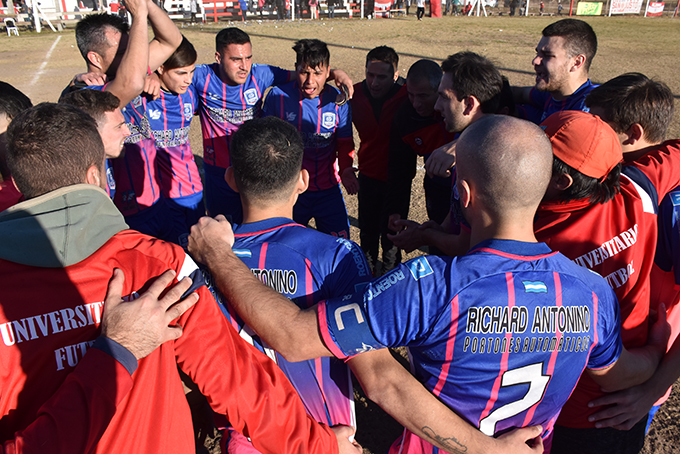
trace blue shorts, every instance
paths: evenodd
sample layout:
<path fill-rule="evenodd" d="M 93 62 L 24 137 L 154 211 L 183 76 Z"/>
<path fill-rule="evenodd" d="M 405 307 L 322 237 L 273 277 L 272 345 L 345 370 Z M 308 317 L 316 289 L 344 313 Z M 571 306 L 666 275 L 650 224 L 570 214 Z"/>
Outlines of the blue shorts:
<path fill-rule="evenodd" d="M 205 201 L 205 206 L 209 216 L 214 217 L 220 213 L 233 223 L 241 224 L 243 219 L 243 215 L 240 195 L 229 186 L 224 177 L 226 169 L 204 163 L 205 181 L 204 187 Z"/>
<path fill-rule="evenodd" d="M 165 203 L 165 199 L 161 198 L 153 205 L 133 215 L 125 216 L 125 221 L 132 230 L 161 239 L 172 242 L 172 227 L 173 221 Z M 175 239 L 175 243 L 178 241 Z"/>
<path fill-rule="evenodd" d="M 172 224 L 169 231 L 170 241 L 183 247 L 186 247 L 191 226 L 197 223 L 200 218 L 206 215 L 205 206 L 203 200 L 203 193 L 201 192 L 188 196 L 176 198 L 164 199 L 165 207 L 169 214 L 169 218 Z"/>
<path fill-rule="evenodd" d="M 335 236 L 349 239 L 350 228 L 349 221 L 342 193 L 339 184 L 329 189 L 318 191 L 307 191 L 302 194 L 300 194 L 293 210 L 293 219 L 298 223 L 306 226 L 313 217 L 315 219 L 316 229 L 322 232 Z"/>

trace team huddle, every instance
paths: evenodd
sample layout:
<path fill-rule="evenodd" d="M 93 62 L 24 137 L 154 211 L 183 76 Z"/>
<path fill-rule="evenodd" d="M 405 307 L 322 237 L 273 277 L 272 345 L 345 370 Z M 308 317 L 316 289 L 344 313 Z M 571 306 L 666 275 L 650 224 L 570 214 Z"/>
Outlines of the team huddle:
<path fill-rule="evenodd" d="M 154 1 L 127 0 L 132 24 L 109 14 L 89 15 L 78 23 L 75 37 L 88 71 L 75 77 L 56 103 L 33 104 L 22 92 L 0 81 L 0 338 L 0 453 L 92 452 L 195 453 L 195 434 L 183 382 L 195 384 L 208 401 L 222 435 L 222 453 L 358 453 L 352 374 L 369 397 L 406 428 L 389 453 L 638 453 L 642 448 L 647 428 L 680 373 L 678 354 L 680 255 L 680 141 L 664 139 L 673 115 L 673 95 L 666 85 L 638 73 L 626 73 L 598 86 L 587 75 L 598 46 L 594 30 L 582 20 L 564 19 L 546 27 L 535 51 L 536 86 L 513 88 L 490 60 L 473 52 L 457 52 L 439 64 L 426 58 L 412 64 L 405 79 L 399 76 L 397 52 L 384 44 L 366 54 L 365 80 L 354 85 L 345 72 L 331 67 L 328 45 L 315 38 L 295 41 L 295 72 L 252 62 L 251 38 L 239 28 L 225 28 L 216 35 L 215 64 L 197 64 L 197 51 Z M 418 156 L 425 159 L 424 190 L 429 221 L 419 224 L 407 218 Z M 193 116 L 200 118 L 203 142 L 203 179 L 188 138 Z M 358 200 L 359 244 L 353 243 L 342 188 Z M 399 364 L 387 347 L 408 347 L 411 373 Z M 425 247 L 430 253 L 403 263 L 401 253 Z M 360 138 L 356 168 L 353 124 Z"/>

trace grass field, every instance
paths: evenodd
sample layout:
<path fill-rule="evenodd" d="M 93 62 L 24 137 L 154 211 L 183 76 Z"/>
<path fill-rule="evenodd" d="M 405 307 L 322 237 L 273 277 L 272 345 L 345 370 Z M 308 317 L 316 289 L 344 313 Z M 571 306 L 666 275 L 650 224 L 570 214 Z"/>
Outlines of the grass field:
<path fill-rule="evenodd" d="M 417 22 L 414 17 L 370 20 L 346 19 L 286 22 L 265 22 L 251 21 L 238 25 L 250 34 L 253 44 L 255 62 L 272 64 L 292 69 L 295 58 L 291 48 L 295 40 L 301 38 L 318 38 L 328 43 L 331 51 L 331 66 L 344 69 L 355 81 L 362 81 L 365 53 L 373 47 L 384 44 L 394 47 L 401 56 L 400 69 L 404 77 L 411 63 L 423 57 L 440 61 L 450 54 L 463 50 L 478 52 L 493 60 L 514 85 L 533 85 L 534 75 L 531 61 L 542 29 L 557 18 L 551 17 L 512 17 L 495 15 L 487 18 L 463 17 L 425 18 L 423 22 Z M 594 82 L 601 83 L 624 72 L 637 71 L 666 82 L 678 99 L 680 92 L 680 79 L 676 74 L 680 50 L 680 19 L 628 17 L 595 17 L 586 19 L 598 34 L 599 48 L 591 70 L 591 77 Z M 22 33 L 21 38 L 0 36 L 0 79 L 12 84 L 31 97 L 34 102 L 56 101 L 60 92 L 74 74 L 85 70 L 85 65 L 76 48 L 73 29 L 62 32 Z M 399 432 L 399 427 L 386 421 L 378 409 L 368 407 L 360 400 L 357 405 L 360 411 L 358 440 L 368 448 L 366 452 L 383 452 Z M 680 450 L 675 444 L 678 434 L 677 422 L 678 410 L 677 400 L 672 400 L 658 416 L 645 452 L 668 453 Z M 214 62 L 214 35 L 225 23 L 216 25 L 186 27 L 182 31 L 198 50 L 200 63 Z M 414 219 L 424 219 L 424 207 L 420 179 L 415 178 L 413 195 Z M 200 134 L 198 122 L 194 122 L 192 137 L 195 152 L 200 155 Z M 680 137 L 680 114 L 676 113 L 668 137 Z M 356 198 L 347 197 L 348 208 L 352 219 L 356 216 Z M 352 238 L 358 239 L 358 232 L 353 227 Z"/>

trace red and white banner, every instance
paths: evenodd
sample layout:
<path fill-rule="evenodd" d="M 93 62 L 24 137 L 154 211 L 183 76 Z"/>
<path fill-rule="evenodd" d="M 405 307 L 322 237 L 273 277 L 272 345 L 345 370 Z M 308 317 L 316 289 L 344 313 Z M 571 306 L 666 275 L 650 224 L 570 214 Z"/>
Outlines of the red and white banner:
<path fill-rule="evenodd" d="M 648 18 L 650 16 L 654 17 L 655 16 L 661 16 L 663 12 L 665 6 L 665 2 L 650 2 L 648 6 L 647 13 Z"/>
<path fill-rule="evenodd" d="M 643 0 L 612 0 L 610 14 L 639 14 L 641 11 Z"/>

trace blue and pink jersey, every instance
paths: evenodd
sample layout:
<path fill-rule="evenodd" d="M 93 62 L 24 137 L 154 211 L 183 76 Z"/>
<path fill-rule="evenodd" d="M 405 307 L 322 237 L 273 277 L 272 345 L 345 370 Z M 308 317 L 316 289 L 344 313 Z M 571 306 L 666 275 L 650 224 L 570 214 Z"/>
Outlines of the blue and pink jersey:
<path fill-rule="evenodd" d="M 568 110 L 573 110 L 589 112 L 589 108 L 585 105 L 585 98 L 596 86 L 589 79 L 571 95 L 561 100 L 554 99 L 550 93 L 546 91 L 542 91 L 532 88 L 530 92 L 531 104 L 525 105 L 517 106 L 519 116 L 537 124 L 541 123 L 551 115 L 556 112 Z"/>
<path fill-rule="evenodd" d="M 189 140 L 189 133 L 192 118 L 198 107 L 198 100 L 193 85 L 190 85 L 187 91 L 183 94 L 176 94 L 161 90 L 159 99 L 147 102 L 149 123 L 154 135 L 157 152 L 157 157 L 156 161 L 161 191 L 165 198 L 179 199 L 201 193 L 203 188 Z"/>
<path fill-rule="evenodd" d="M 425 256 L 411 260 L 371 283 L 360 293 L 323 302 L 319 307 L 319 322 L 326 345 L 340 358 L 383 347 L 409 346 L 415 377 L 450 407 L 487 435 L 499 434 L 514 428 L 542 424 L 547 435 L 585 368 L 596 369 L 607 367 L 618 358 L 622 350 L 617 300 L 612 290 L 600 276 L 576 265 L 559 253 L 553 252 L 543 243 L 526 243 L 507 240 L 488 240 L 479 244 L 465 256 L 456 258 Z M 436 448 L 407 431 L 403 438 L 402 453 L 431 453 Z"/>
<path fill-rule="evenodd" d="M 115 204 L 124 216 L 130 216 L 138 213 L 152 206 L 160 199 L 161 193 L 157 178 L 155 165 L 156 157 L 156 149 L 154 137 L 149 122 L 149 118 L 147 114 L 147 99 L 142 96 L 137 96 L 126 106 L 121 109 L 127 125 L 131 133 L 125 140 L 124 152 L 122 156 L 111 160 L 111 166 L 113 170 L 114 182 L 110 182 L 107 173 L 108 193 L 112 195 Z M 91 89 L 104 90 L 107 85 L 86 87 Z"/>
<path fill-rule="evenodd" d="M 335 100 L 340 91 L 327 84 L 318 97 L 311 99 L 303 98 L 297 80 L 281 86 L 274 87 L 265 99 L 264 114 L 278 117 L 294 126 L 301 132 L 304 142 L 303 168 L 310 173 L 309 191 L 318 191 L 332 188 L 340 183 L 338 160 L 342 168 L 352 165 L 354 149 L 350 104 L 336 105 Z"/>
<path fill-rule="evenodd" d="M 302 226 L 287 218 L 273 218 L 258 222 L 240 225 L 235 228 L 234 252 L 262 282 L 290 299 L 302 308 L 312 307 L 320 300 L 356 292 L 370 279 L 370 272 L 364 256 L 356 244 L 341 238 L 336 238 Z M 348 367 L 340 360 L 328 357 L 294 363 L 286 361 L 281 355 L 274 351 L 247 327 L 224 300 L 218 296 L 223 311 L 234 328 L 246 339 L 274 360 L 286 374 L 299 393 L 308 413 L 318 421 L 330 426 L 340 424 L 356 426 L 354 410 L 352 385 Z"/>
<path fill-rule="evenodd" d="M 199 101 L 199 112 L 203 135 L 204 157 L 204 163 L 226 169 L 230 165 L 229 150 L 230 135 L 237 130 L 240 125 L 246 121 L 260 116 L 261 104 L 261 99 L 266 89 L 273 85 L 282 84 L 288 81 L 289 71 L 284 70 L 273 66 L 253 64 L 247 80 L 244 84 L 232 86 L 223 83 L 219 76 L 219 70 L 217 62 L 209 65 L 196 65 L 193 81 Z"/>
<path fill-rule="evenodd" d="M 115 183 L 115 189 L 114 202 L 124 216 L 134 215 L 156 204 L 162 195 L 158 182 L 155 163 L 157 154 L 154 137 L 149 122 L 146 97 L 138 96 L 121 110 L 131 134 L 125 140 L 124 155 L 112 161 Z"/>

